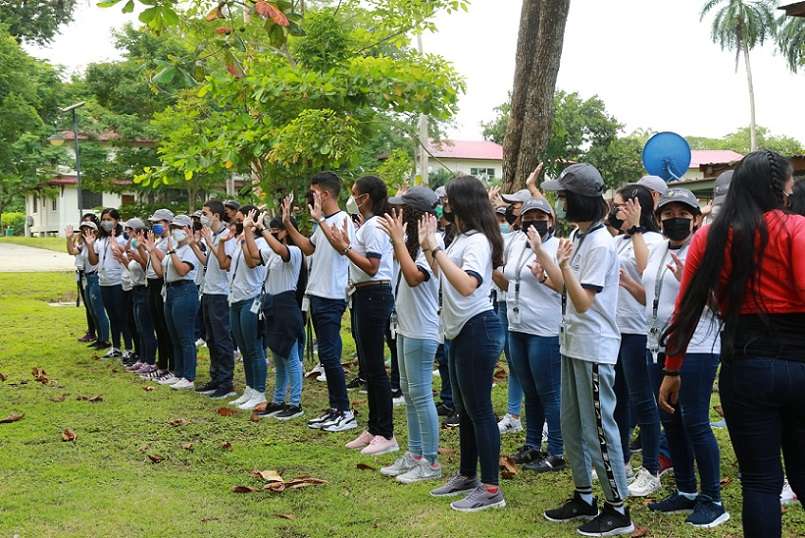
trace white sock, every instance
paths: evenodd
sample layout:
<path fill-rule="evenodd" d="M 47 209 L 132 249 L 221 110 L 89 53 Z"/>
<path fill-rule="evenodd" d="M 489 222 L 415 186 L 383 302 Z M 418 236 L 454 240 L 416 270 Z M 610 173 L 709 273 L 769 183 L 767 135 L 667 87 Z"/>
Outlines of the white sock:
<path fill-rule="evenodd" d="M 592 493 L 579 493 L 579 495 L 582 500 L 589 505 L 593 504 L 594 497 L 593 497 Z"/>
<path fill-rule="evenodd" d="M 615 510 L 622 515 L 625 515 L 625 507 L 624 505 L 620 505 L 618 506 L 612 505 L 613 509 Z"/>
<path fill-rule="evenodd" d="M 688 493 L 680 491 L 678 491 L 679 494 L 689 500 L 694 500 L 698 497 L 696 493 Z"/>

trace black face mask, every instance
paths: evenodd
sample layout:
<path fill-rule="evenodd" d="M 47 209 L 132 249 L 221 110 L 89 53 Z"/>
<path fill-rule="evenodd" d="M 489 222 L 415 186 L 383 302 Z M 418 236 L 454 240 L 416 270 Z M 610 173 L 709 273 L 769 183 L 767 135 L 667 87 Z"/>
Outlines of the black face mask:
<path fill-rule="evenodd" d="M 314 205 L 315 201 L 314 191 L 308 191 L 306 201 L 307 199 L 307 203 L 310 207 Z"/>
<path fill-rule="evenodd" d="M 455 219 L 455 214 L 451 211 L 444 211 L 443 216 L 447 222 L 452 223 L 454 223 Z"/>
<path fill-rule="evenodd" d="M 236 232 L 239 236 L 242 232 L 243 234 L 243 228 L 244 230 L 243 224 L 238 222 L 238 223 L 235 224 L 236 230 Z"/>
<path fill-rule="evenodd" d="M 620 231 L 622 228 L 624 221 L 616 216 L 619 211 L 617 207 L 613 207 L 610 211 L 607 217 L 607 224 L 612 227 Z"/>
<path fill-rule="evenodd" d="M 684 241 L 691 233 L 691 227 L 692 219 L 679 217 L 677 218 L 670 218 L 662 221 L 662 230 L 664 235 L 669 239 L 675 241 Z"/>
<path fill-rule="evenodd" d="M 549 222 L 544 220 L 530 220 L 526 221 L 522 221 L 521 225 L 523 233 L 527 234 L 529 229 L 533 227 L 539 234 L 542 239 L 545 239 L 548 234 L 550 233 Z"/>
<path fill-rule="evenodd" d="M 128 236 L 130 235 L 126 232 L 123 233 L 123 238 L 126 240 L 128 240 L 130 236 Z"/>
<path fill-rule="evenodd" d="M 506 208 L 505 217 L 506 222 L 510 225 L 514 225 L 515 221 L 517 220 L 517 216 L 514 213 L 514 209 L 511 205 Z"/>

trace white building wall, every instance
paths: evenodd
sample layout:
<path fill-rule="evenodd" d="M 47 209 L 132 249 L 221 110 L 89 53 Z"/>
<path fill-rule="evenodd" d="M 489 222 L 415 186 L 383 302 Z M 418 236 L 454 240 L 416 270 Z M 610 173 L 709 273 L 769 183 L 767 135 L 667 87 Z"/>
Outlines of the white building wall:
<path fill-rule="evenodd" d="M 77 227 L 83 212 L 78 210 L 78 189 L 72 185 L 59 186 L 56 199 L 56 209 L 53 211 L 53 197 L 38 196 L 37 212 L 34 212 L 34 195 L 30 194 L 26 197 L 26 214 L 33 217 L 33 223 L 30 229 L 30 233 L 37 236 L 52 235 L 63 236 L 65 227 L 69 225 Z M 103 207 L 119 207 L 122 202 L 121 195 L 116 193 L 103 193 Z"/>
<path fill-rule="evenodd" d="M 502 170 L 502 160 L 465 159 L 458 159 L 442 158 L 438 159 L 432 158 L 429 161 L 430 172 L 433 172 L 442 169 L 447 169 L 449 172 L 457 174 L 470 174 L 473 168 L 478 168 L 495 169 L 494 179 L 501 179 L 503 175 Z"/>

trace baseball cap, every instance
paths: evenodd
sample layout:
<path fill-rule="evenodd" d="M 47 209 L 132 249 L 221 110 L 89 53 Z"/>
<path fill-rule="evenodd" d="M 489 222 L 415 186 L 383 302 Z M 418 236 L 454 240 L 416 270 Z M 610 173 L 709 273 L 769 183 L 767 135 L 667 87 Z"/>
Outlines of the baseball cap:
<path fill-rule="evenodd" d="M 666 183 L 663 179 L 658 176 L 652 175 L 648 175 L 642 177 L 638 182 L 639 185 L 642 185 L 654 192 L 664 195 L 668 192 L 668 187 Z"/>
<path fill-rule="evenodd" d="M 145 229 L 146 227 L 144 223 L 141 219 L 137 218 L 132 218 L 125 223 L 125 227 L 137 230 Z"/>
<path fill-rule="evenodd" d="M 157 209 L 154 213 L 148 220 L 152 222 L 163 221 L 172 221 L 174 217 L 174 213 L 168 209 Z"/>
<path fill-rule="evenodd" d="M 388 203 L 392 205 L 406 205 L 414 209 L 425 212 L 434 212 L 434 208 L 439 203 L 439 198 L 436 193 L 429 188 L 422 186 L 414 186 L 400 196 L 396 196 L 388 198 Z"/>
<path fill-rule="evenodd" d="M 238 201 L 229 199 L 231 200 L 225 200 L 223 203 L 224 206 L 231 209 L 235 210 L 239 210 L 241 206 L 241 205 Z"/>
<path fill-rule="evenodd" d="M 522 189 L 510 194 L 501 194 L 501 198 L 508 203 L 524 203 L 533 197 L 528 189 Z"/>
<path fill-rule="evenodd" d="M 446 193 L 446 187 L 442 185 L 436 188 L 435 193 L 440 199 L 445 198 L 447 194 Z"/>
<path fill-rule="evenodd" d="M 553 210 L 550 204 L 546 199 L 542 198 L 532 198 L 524 203 L 520 211 L 521 218 L 527 211 L 537 210 L 549 215 L 554 216 Z"/>
<path fill-rule="evenodd" d="M 92 221 L 88 220 L 86 221 L 81 222 L 79 228 L 86 227 L 91 229 L 97 231 L 98 229 L 97 225 Z"/>
<path fill-rule="evenodd" d="M 202 214 L 202 212 L 201 210 L 197 210 L 191 214 L 191 217 L 196 218 L 201 218 Z"/>
<path fill-rule="evenodd" d="M 672 203 L 680 203 L 685 205 L 692 209 L 697 214 L 701 212 L 701 208 L 695 195 L 690 190 L 679 188 L 672 188 L 667 191 L 667 193 L 662 196 L 657 205 L 656 210 L 658 212 L 664 207 Z"/>
<path fill-rule="evenodd" d="M 590 196 L 598 196 L 603 194 L 604 188 L 604 181 L 599 171 L 592 165 L 585 163 L 578 163 L 569 166 L 562 171 L 558 179 L 554 180 L 549 180 L 542 183 L 541 188 L 546 191 L 569 191 L 579 195 Z"/>
<path fill-rule="evenodd" d="M 728 170 L 721 173 L 717 178 L 715 182 L 714 189 L 713 205 L 719 205 L 723 204 L 729 190 L 729 189 L 733 175 L 733 170 Z"/>
<path fill-rule="evenodd" d="M 497 214 L 500 214 L 505 215 L 507 212 L 507 206 L 498 206 L 494 208 L 494 209 Z"/>
<path fill-rule="evenodd" d="M 189 216 L 185 215 L 176 215 L 173 219 L 171 223 L 172 226 L 177 226 L 192 227 L 192 220 Z"/>

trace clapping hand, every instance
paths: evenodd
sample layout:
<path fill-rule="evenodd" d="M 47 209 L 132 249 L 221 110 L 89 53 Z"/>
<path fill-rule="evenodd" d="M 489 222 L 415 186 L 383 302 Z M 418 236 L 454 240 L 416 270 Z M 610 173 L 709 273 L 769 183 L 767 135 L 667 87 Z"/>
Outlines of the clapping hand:
<path fill-rule="evenodd" d="M 250 210 L 244 219 L 243 224 L 244 229 L 252 229 L 256 227 L 256 222 L 258 215 L 258 213 L 256 209 Z"/>
<path fill-rule="evenodd" d="M 640 226 L 641 215 L 642 209 L 640 204 L 635 197 L 634 199 L 626 199 L 624 206 L 621 207 L 618 213 L 623 215 L 622 218 L 624 223 L 623 226 L 623 230 L 627 231 L 632 228 Z"/>
<path fill-rule="evenodd" d="M 322 215 L 321 198 L 320 194 L 316 191 L 312 191 L 313 197 L 313 204 L 308 206 L 309 208 L 310 214 L 313 219 L 318 222 Z"/>
<path fill-rule="evenodd" d="M 526 188 L 533 194 L 539 191 L 536 185 L 536 181 L 539 176 L 542 172 L 544 167 L 544 163 L 540 162 L 534 170 L 528 177 L 526 181 Z"/>
<path fill-rule="evenodd" d="M 556 256 L 557 262 L 560 268 L 566 267 L 569 262 L 571 258 L 573 247 L 573 242 L 566 238 L 561 238 L 557 250 Z"/>
<path fill-rule="evenodd" d="M 381 227 L 389 236 L 392 242 L 398 244 L 404 242 L 404 239 L 408 224 L 403 222 L 403 211 L 398 209 L 392 209 L 392 215 L 386 214 L 378 219 Z"/>
<path fill-rule="evenodd" d="M 437 224 L 436 217 L 429 213 L 427 213 L 421 217 L 418 223 L 418 234 L 420 246 L 424 251 L 428 251 L 432 250 L 438 246 L 438 242 L 436 236 Z"/>
<path fill-rule="evenodd" d="M 528 228 L 527 234 L 529 243 L 532 249 L 535 254 L 539 254 L 542 247 L 542 239 L 540 235 L 535 228 L 532 226 Z"/>
<path fill-rule="evenodd" d="M 668 269 L 672 271 L 677 280 L 681 282 L 684 269 L 684 263 L 677 255 L 672 252 L 671 255 L 674 262 L 667 265 Z"/>
<path fill-rule="evenodd" d="M 332 246 L 339 252 L 343 252 L 347 250 L 350 245 L 349 226 L 351 226 L 350 219 L 344 218 L 340 227 L 336 224 L 331 225 L 330 228 L 332 235 Z"/>

